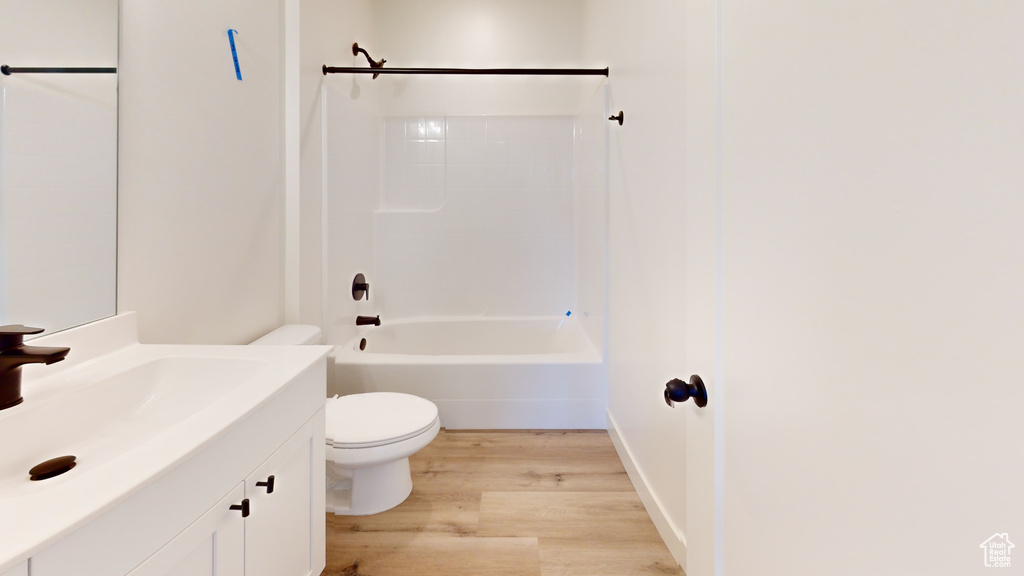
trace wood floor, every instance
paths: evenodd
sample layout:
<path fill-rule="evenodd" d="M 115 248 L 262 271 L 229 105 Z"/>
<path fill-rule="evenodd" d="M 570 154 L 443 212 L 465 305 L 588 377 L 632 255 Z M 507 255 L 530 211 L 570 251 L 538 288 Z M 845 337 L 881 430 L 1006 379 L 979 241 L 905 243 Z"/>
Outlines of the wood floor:
<path fill-rule="evenodd" d="M 359 517 L 327 515 L 327 565 L 324 576 L 587 576 L 682 575 L 639 500 L 605 431 L 478 432 L 442 430 L 433 442 L 410 459 L 414 486 L 412 494 L 401 506 L 381 514 Z"/>

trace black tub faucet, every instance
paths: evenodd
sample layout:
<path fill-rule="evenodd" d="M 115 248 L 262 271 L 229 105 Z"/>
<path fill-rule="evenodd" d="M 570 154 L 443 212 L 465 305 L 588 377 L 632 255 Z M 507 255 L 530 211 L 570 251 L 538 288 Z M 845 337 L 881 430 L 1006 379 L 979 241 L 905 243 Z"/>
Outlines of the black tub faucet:
<path fill-rule="evenodd" d="M 357 316 L 356 321 L 356 325 L 359 326 L 367 325 L 380 326 L 381 324 L 380 316 L 379 315 L 375 317 L 365 316 Z"/>
<path fill-rule="evenodd" d="M 28 327 L 21 325 L 0 326 L 0 410 L 12 407 L 22 403 L 23 399 L 21 392 L 21 366 L 26 364 L 39 363 L 48 365 L 63 360 L 71 350 L 67 347 L 49 347 L 27 346 L 22 343 L 25 335 L 37 334 L 42 333 L 44 329 Z"/>

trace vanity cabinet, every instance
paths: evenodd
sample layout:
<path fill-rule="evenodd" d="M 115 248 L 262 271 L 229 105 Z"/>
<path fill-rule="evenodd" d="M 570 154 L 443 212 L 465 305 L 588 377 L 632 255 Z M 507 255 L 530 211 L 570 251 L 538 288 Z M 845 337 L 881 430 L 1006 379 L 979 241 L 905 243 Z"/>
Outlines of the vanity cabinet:
<path fill-rule="evenodd" d="M 310 507 L 313 485 L 311 474 L 314 436 L 311 420 L 247 478 L 236 486 L 201 517 L 130 573 L 129 576 L 249 576 L 306 575 L 312 573 L 311 528 L 313 520 Z"/>
<path fill-rule="evenodd" d="M 320 365 L 190 458 L 76 531 L 29 558 L 30 576 L 164 576 L 168 575 L 267 576 L 319 576 L 325 561 L 325 509 L 324 432 L 325 362 Z M 243 518 L 240 507 L 247 500 L 248 516 Z M 26 576 L 16 570 L 11 576 Z"/>

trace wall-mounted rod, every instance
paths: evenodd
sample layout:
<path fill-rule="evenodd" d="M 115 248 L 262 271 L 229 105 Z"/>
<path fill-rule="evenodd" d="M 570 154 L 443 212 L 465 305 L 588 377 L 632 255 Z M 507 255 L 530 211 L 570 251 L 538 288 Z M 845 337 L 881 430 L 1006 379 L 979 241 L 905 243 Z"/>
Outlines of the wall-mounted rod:
<path fill-rule="evenodd" d="M 113 74 L 117 73 L 117 67 L 13 67 L 6 65 L 1 65 L 0 71 L 4 75 L 9 75 L 17 73 L 48 74 L 54 73 L 63 74 Z"/>
<path fill-rule="evenodd" d="M 323 75 L 338 73 L 374 74 L 425 75 L 531 75 L 554 76 L 558 75 L 575 76 L 609 76 L 609 68 L 595 69 L 561 69 L 539 68 L 491 68 L 487 69 L 469 68 L 375 68 L 335 67 L 323 65 Z"/>

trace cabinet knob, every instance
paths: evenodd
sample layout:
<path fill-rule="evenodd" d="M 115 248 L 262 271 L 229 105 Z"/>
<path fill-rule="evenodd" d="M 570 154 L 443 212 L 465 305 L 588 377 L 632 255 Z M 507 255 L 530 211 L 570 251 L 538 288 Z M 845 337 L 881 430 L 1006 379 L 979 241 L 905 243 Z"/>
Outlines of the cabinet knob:
<path fill-rule="evenodd" d="M 266 487 L 267 494 L 270 494 L 274 492 L 275 476 L 270 474 L 265 482 L 256 482 L 256 486 L 261 487 Z"/>
<path fill-rule="evenodd" d="M 241 511 L 241 515 L 244 519 L 250 515 L 250 510 L 249 499 L 247 498 L 241 501 L 241 504 L 235 505 L 230 505 L 230 510 L 237 510 Z"/>

